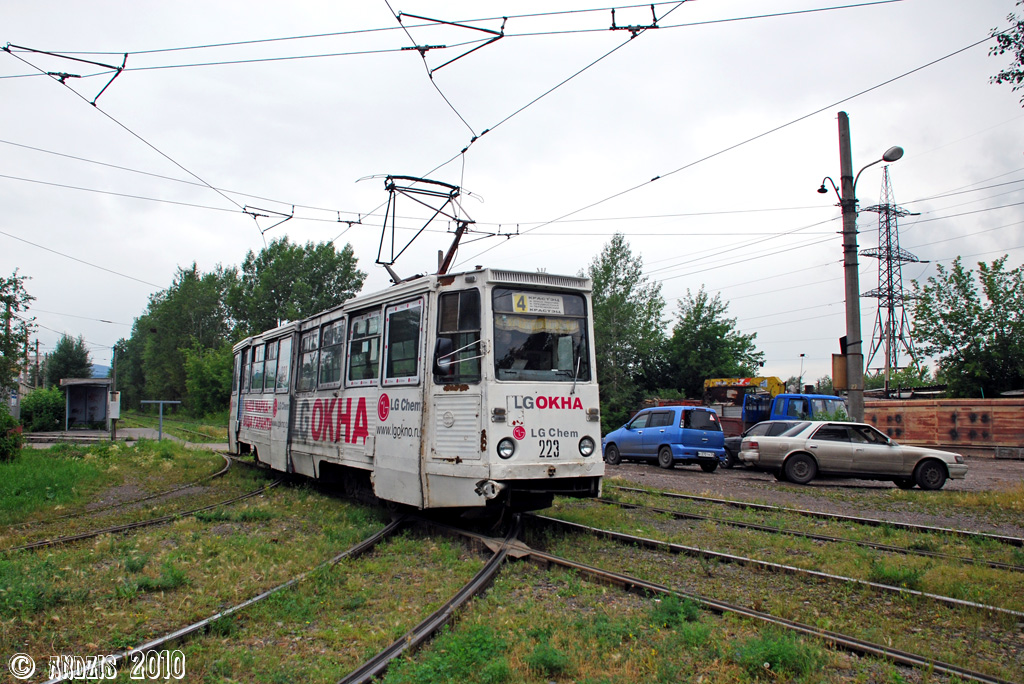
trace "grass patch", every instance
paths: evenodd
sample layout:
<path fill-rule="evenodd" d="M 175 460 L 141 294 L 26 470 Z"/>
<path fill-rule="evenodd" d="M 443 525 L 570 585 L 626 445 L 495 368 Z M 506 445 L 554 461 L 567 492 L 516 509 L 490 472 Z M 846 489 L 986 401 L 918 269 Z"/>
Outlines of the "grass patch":
<path fill-rule="evenodd" d="M 922 590 L 922 579 L 926 571 L 921 569 L 892 566 L 882 561 L 874 561 L 871 565 L 868 577 L 869 581 L 882 584 L 916 590 Z"/>
<path fill-rule="evenodd" d="M 0 615 L 27 615 L 39 612 L 67 602 L 85 599 L 89 593 L 88 589 L 70 590 L 59 587 L 57 583 L 64 573 L 61 569 L 54 567 L 52 563 L 45 562 L 35 571 L 27 571 L 23 565 L 14 561 L 0 559 Z"/>
<path fill-rule="evenodd" d="M 39 510 L 81 501 L 92 485 L 102 482 L 104 475 L 103 469 L 83 459 L 87 451 L 78 446 L 59 445 L 50 450 L 25 449 L 16 461 L 0 463 L 0 524 L 22 519 L 25 515 Z"/>
<path fill-rule="evenodd" d="M 471 681 L 494 684 L 510 680 L 511 670 L 505 655 L 506 648 L 503 637 L 490 625 L 474 625 L 464 630 L 446 629 L 433 644 L 427 657 L 415 661 L 411 660 L 400 662 L 389 671 L 387 681 L 393 684 L 418 684 L 424 682 L 466 682 Z"/>
<path fill-rule="evenodd" d="M 158 577 L 153 577 L 144 575 L 134 579 L 127 579 L 115 588 L 115 597 L 122 599 L 133 599 L 140 593 L 170 591 L 187 585 L 189 581 L 186 572 L 171 561 L 167 560 L 162 564 Z"/>
<path fill-rule="evenodd" d="M 767 630 L 761 635 L 744 640 L 735 647 L 731 654 L 732 660 L 754 678 L 774 681 L 780 676 L 791 676 L 806 677 L 819 670 L 828 661 L 825 653 L 817 646 L 808 644 L 793 635 L 773 630 Z"/>
<path fill-rule="evenodd" d="M 675 628 L 687 622 L 697 621 L 701 615 L 701 609 L 696 603 L 689 599 L 680 599 L 675 596 L 670 595 L 662 598 L 655 603 L 655 607 L 651 612 L 651 622 L 660 627 Z"/>
<path fill-rule="evenodd" d="M 255 509 L 251 508 L 243 509 L 232 509 L 218 508 L 196 513 L 194 517 L 203 522 L 254 522 L 271 520 L 279 516 L 275 512 L 265 509 Z"/>
<path fill-rule="evenodd" d="M 987 512 L 1003 514 L 1009 513 L 1024 514 L 1024 481 L 1007 490 L 979 492 L 956 492 L 956 501 L 962 508 L 979 509 Z"/>

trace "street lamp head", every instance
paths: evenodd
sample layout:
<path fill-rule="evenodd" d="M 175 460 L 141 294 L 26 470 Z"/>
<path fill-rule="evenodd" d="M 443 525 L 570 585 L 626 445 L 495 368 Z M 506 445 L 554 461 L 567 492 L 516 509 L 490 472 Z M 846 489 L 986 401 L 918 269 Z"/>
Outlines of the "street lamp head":
<path fill-rule="evenodd" d="M 904 149 L 898 146 L 892 146 L 883 155 L 882 160 L 888 163 L 897 161 L 904 155 Z"/>
<path fill-rule="evenodd" d="M 827 194 L 828 191 L 823 182 L 817 191 L 820 194 Z"/>

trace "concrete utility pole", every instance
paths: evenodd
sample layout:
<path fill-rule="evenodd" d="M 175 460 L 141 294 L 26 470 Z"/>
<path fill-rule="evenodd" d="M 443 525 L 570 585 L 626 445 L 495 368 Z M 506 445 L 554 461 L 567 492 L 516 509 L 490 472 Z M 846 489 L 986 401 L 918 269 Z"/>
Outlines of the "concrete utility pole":
<path fill-rule="evenodd" d="M 856 224 L 857 214 L 855 191 L 855 181 L 852 169 L 851 141 L 848 114 L 842 110 L 838 115 L 839 127 L 839 148 L 841 172 L 841 206 L 843 222 L 843 238 L 846 314 L 848 404 L 853 421 L 864 421 L 864 402 L 863 359 L 861 333 L 857 234 Z"/>
<path fill-rule="evenodd" d="M 894 162 L 903 156 L 904 150 L 897 146 L 890 147 L 881 158 L 866 165 L 853 175 L 849 122 L 848 115 L 842 111 L 838 113 L 841 175 L 840 188 L 836 188 L 834 181 L 828 177 L 824 178 L 818 193 L 827 194 L 824 180 L 828 180 L 839 197 L 843 221 L 843 238 L 847 334 L 846 339 L 845 353 L 849 414 L 854 421 L 862 422 L 864 417 L 864 398 L 863 361 L 860 314 L 857 233 L 856 223 L 857 215 L 856 184 L 860 174 L 867 168 L 882 162 Z"/>

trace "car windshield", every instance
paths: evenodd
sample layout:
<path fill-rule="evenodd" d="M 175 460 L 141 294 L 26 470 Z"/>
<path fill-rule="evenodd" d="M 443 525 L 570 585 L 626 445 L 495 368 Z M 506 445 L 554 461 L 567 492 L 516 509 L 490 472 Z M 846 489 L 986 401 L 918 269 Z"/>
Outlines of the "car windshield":
<path fill-rule="evenodd" d="M 844 415 L 848 415 L 848 413 L 845 401 L 841 399 L 835 399 L 815 398 L 811 400 L 814 417 L 821 416 L 826 414 L 835 415 L 840 412 Z"/>
<path fill-rule="evenodd" d="M 586 303 L 582 295 L 513 290 L 508 288 L 496 288 L 493 293 L 494 360 L 496 375 L 499 380 L 524 380 L 557 382 L 589 381 L 591 376 L 588 354 Z"/>

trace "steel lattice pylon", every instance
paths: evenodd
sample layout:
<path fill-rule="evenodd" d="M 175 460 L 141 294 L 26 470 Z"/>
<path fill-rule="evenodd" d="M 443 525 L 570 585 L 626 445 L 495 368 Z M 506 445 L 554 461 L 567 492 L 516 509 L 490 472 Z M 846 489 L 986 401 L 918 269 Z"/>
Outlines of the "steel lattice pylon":
<path fill-rule="evenodd" d="M 916 359 L 904 304 L 908 297 L 902 286 L 902 263 L 926 263 L 899 246 L 897 218 L 914 214 L 895 205 L 887 165 L 883 169 L 883 180 L 880 204 L 861 210 L 879 213 L 879 248 L 862 250 L 862 256 L 879 258 L 878 285 L 876 289 L 863 293 L 862 297 L 873 297 L 879 300 L 876 318 L 866 365 L 868 369 L 878 352 L 884 348 L 884 363 L 875 370 L 884 370 L 887 390 L 891 372 L 900 368 L 899 357 L 901 348 L 912 361 Z"/>

